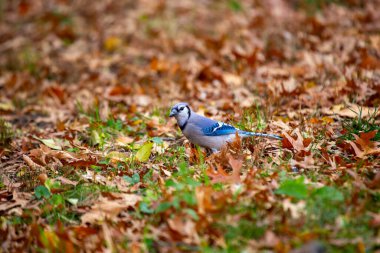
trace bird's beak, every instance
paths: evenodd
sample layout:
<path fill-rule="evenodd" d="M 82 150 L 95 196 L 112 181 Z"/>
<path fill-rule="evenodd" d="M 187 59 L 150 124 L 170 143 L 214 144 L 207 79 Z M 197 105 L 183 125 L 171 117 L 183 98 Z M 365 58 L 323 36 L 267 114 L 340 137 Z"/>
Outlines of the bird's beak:
<path fill-rule="evenodd" d="M 176 115 L 176 112 L 173 110 L 172 110 L 169 115 L 169 117 L 172 117 Z"/>

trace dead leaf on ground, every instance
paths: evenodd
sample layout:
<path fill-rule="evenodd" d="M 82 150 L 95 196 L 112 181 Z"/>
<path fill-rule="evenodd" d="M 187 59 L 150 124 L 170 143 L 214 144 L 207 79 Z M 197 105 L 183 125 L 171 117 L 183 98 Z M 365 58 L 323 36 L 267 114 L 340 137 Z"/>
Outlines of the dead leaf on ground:
<path fill-rule="evenodd" d="M 352 147 L 354 150 L 357 157 L 362 158 L 368 155 L 376 155 L 380 154 L 380 142 L 375 142 L 370 140 L 374 137 L 376 136 L 377 130 L 376 130 L 366 133 L 360 133 L 360 136 L 354 135 L 355 139 L 355 141 L 347 141 Z"/>
<path fill-rule="evenodd" d="M 134 208 L 139 201 L 141 200 L 141 196 L 133 194 L 118 194 L 117 199 L 110 200 L 109 198 L 104 197 L 100 197 L 97 202 L 92 205 L 91 210 L 86 212 L 81 218 L 82 223 L 87 224 L 85 223 L 92 224 L 106 220 L 114 220 L 117 216 L 122 210 L 126 210 L 131 207 Z"/>
<path fill-rule="evenodd" d="M 352 118 L 356 118 L 360 115 L 365 118 L 372 116 L 376 117 L 376 116 L 380 115 L 380 111 L 378 108 L 361 106 L 355 104 L 351 104 L 347 106 L 347 107 L 342 104 L 338 104 L 340 105 L 336 105 L 331 108 L 322 108 L 321 111 L 323 114 L 330 115 L 338 115 L 344 117 Z"/>

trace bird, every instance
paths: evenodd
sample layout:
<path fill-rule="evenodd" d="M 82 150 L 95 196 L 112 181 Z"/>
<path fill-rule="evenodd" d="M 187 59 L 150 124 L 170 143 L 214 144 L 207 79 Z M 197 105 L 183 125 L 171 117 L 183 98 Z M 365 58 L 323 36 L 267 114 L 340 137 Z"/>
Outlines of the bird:
<path fill-rule="evenodd" d="M 184 135 L 191 143 L 210 149 L 214 153 L 218 152 L 227 142 L 232 142 L 236 137 L 236 131 L 241 138 L 252 137 L 263 137 L 282 140 L 282 137 L 274 134 L 258 133 L 241 130 L 231 125 L 202 116 L 192 111 L 188 103 L 181 102 L 174 105 L 171 109 L 169 116 L 175 118 L 179 127 Z"/>

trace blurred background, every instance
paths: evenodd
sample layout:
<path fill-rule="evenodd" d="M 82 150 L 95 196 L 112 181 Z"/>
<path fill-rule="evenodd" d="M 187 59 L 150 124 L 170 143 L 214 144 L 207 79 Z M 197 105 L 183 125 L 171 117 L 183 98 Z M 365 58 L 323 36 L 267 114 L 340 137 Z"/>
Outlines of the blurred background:
<path fill-rule="evenodd" d="M 197 108 L 211 105 L 208 111 L 211 115 L 214 108 L 237 111 L 242 107 L 273 105 L 267 110 L 283 110 L 285 104 L 287 109 L 327 107 L 345 102 L 353 102 L 368 106 L 379 105 L 379 42 L 380 20 L 379 1 L 347 0 L 270 0 L 266 1 L 250 0 L 195 1 L 111 0 L 98 1 L 82 0 L 64 0 L 50 1 L 32 0 L 9 1 L 1 0 L 0 5 L 0 97 L 2 114 L 17 112 L 23 114 L 34 110 L 46 115 L 51 108 L 59 108 L 60 120 L 66 120 L 78 100 L 87 108 L 96 103 L 113 108 L 115 104 L 124 104 L 131 111 L 154 107 L 169 106 L 179 100 L 187 101 Z"/>

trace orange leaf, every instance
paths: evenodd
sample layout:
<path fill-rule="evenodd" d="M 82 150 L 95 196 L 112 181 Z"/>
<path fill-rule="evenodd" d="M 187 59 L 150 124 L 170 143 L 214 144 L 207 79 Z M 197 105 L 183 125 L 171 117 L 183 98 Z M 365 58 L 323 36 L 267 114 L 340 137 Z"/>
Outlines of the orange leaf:
<path fill-rule="evenodd" d="M 289 149 L 293 149 L 295 147 L 292 144 L 292 140 L 291 142 L 292 138 L 286 133 L 284 133 L 284 138 L 282 140 L 282 147 L 285 148 Z"/>
<path fill-rule="evenodd" d="M 240 172 L 243 164 L 243 160 L 233 158 L 230 154 L 229 156 L 229 163 L 231 166 L 233 170 L 232 172 L 231 179 L 232 179 L 237 182 L 240 182 Z"/>
<path fill-rule="evenodd" d="M 366 133 L 360 133 L 360 137 L 354 134 L 355 139 L 354 143 L 353 141 L 347 141 L 352 147 L 354 150 L 357 157 L 362 158 L 367 155 L 373 155 L 380 154 L 380 149 L 379 142 L 375 142 L 370 140 L 376 135 L 377 131 L 378 130 L 376 130 Z"/>
<path fill-rule="evenodd" d="M 213 189 L 211 187 L 203 186 L 199 186 L 201 187 L 197 187 L 195 193 L 197 201 L 198 206 L 198 210 L 199 214 L 203 215 L 207 214 L 207 212 L 214 209 L 214 206 L 212 202 Z"/>
<path fill-rule="evenodd" d="M 131 93 L 131 88 L 129 86 L 123 85 L 118 85 L 120 84 L 113 86 L 109 92 L 109 95 L 112 96 L 116 96 L 127 95 Z"/>
<path fill-rule="evenodd" d="M 211 167 L 208 168 L 206 172 L 208 176 L 212 179 L 211 182 L 214 183 L 222 182 L 226 182 L 229 176 L 229 174 L 223 170 L 223 168 L 219 165 L 217 165 L 217 169 L 215 172 L 215 169 Z"/>
<path fill-rule="evenodd" d="M 363 148 L 370 147 L 368 148 L 373 148 L 375 145 L 375 143 L 370 140 L 373 138 L 374 138 L 377 132 L 377 130 L 373 130 L 373 131 L 365 133 L 360 133 L 360 137 L 355 136 L 356 138 L 356 143 L 360 145 Z"/>
<path fill-rule="evenodd" d="M 231 155 L 228 155 L 228 161 L 232 168 L 232 173 L 230 174 L 225 171 L 218 163 L 217 168 L 217 170 L 213 169 L 214 168 L 209 167 L 206 172 L 209 177 L 212 178 L 211 182 L 214 183 L 240 183 L 241 181 L 240 176 L 240 172 L 243 162 L 244 161 L 233 158 Z"/>
<path fill-rule="evenodd" d="M 306 151 L 307 148 L 310 144 L 312 140 L 313 139 L 309 138 L 304 139 L 301 134 L 299 129 L 296 129 L 295 134 L 296 132 L 297 137 L 296 139 L 291 136 L 287 133 L 285 131 L 284 136 L 286 138 L 283 138 L 282 143 L 284 148 L 287 148 L 294 149 L 297 151 Z"/>

